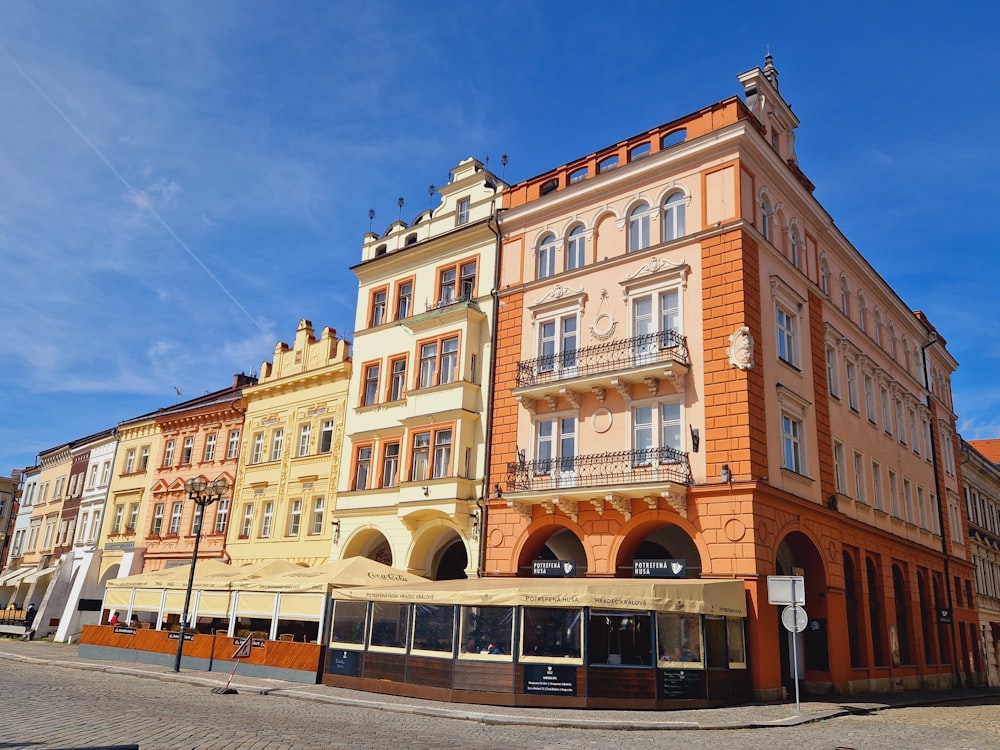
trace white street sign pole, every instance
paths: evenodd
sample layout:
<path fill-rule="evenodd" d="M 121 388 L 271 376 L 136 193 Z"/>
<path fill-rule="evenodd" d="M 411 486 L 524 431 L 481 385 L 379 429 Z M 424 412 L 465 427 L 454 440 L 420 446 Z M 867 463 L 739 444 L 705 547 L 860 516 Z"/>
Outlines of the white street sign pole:
<path fill-rule="evenodd" d="M 798 632 L 790 632 L 792 643 L 792 649 L 793 669 L 795 689 L 796 712 L 800 714 L 800 702 L 797 657 L 797 640 Z M 795 595 L 795 582 L 793 578 L 791 582 L 792 596 L 793 602 L 797 601 Z"/>

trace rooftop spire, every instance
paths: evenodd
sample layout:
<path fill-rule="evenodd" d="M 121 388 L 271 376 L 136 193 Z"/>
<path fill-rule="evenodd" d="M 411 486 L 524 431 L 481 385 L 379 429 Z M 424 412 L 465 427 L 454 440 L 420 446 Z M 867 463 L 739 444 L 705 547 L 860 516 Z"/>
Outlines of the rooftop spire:
<path fill-rule="evenodd" d="M 774 87 L 775 91 L 779 91 L 778 76 L 779 74 L 773 63 L 773 58 L 768 44 L 765 60 L 764 74 L 767 79 Z"/>

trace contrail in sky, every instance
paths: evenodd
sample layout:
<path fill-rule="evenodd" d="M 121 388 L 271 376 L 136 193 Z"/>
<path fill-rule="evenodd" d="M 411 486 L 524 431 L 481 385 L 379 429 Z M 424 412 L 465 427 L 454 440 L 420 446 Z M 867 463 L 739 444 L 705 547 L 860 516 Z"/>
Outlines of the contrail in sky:
<path fill-rule="evenodd" d="M 128 181 L 60 108 L 18 64 L 12 57 L 4 46 L 0 43 L 0 51 L 18 73 L 63 120 L 132 195 L 141 195 L 140 191 L 133 187 Z M 265 329 L 248 311 L 188 245 L 157 212 L 150 201 L 139 201 L 149 213 L 234 304 L 262 333 L 268 333 Z"/>

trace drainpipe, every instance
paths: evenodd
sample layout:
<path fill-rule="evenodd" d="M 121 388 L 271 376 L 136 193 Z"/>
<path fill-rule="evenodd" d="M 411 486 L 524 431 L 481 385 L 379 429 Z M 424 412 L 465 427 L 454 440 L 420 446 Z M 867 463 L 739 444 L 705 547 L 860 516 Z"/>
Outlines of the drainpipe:
<path fill-rule="evenodd" d="M 497 343 L 499 312 L 499 291 L 501 264 L 501 237 L 499 216 L 502 208 L 495 208 L 495 197 L 491 207 L 491 216 L 486 226 L 495 234 L 495 265 L 493 286 L 491 292 L 493 308 L 493 318 L 491 324 L 491 353 L 489 369 L 489 385 L 488 416 L 485 434 L 484 476 L 478 504 L 480 509 L 479 530 L 479 557 L 476 575 L 483 577 L 485 570 L 486 533 L 488 526 L 488 504 L 487 500 L 490 496 L 490 472 L 492 453 L 492 432 L 495 401 L 495 380 L 497 356 Z"/>
<path fill-rule="evenodd" d="M 938 499 L 937 513 L 941 535 L 941 546 L 944 570 L 944 583 L 947 605 L 951 614 L 949 626 L 952 645 L 956 686 L 961 687 L 960 657 L 955 629 L 955 618 L 949 560 L 949 553 L 944 532 L 944 516 L 943 505 L 946 499 L 940 481 L 938 453 L 937 425 L 931 409 L 931 388 L 928 368 L 927 349 L 939 341 L 937 331 L 930 330 L 928 339 L 921 347 L 926 404 L 932 418 L 930 432 L 935 491 Z"/>

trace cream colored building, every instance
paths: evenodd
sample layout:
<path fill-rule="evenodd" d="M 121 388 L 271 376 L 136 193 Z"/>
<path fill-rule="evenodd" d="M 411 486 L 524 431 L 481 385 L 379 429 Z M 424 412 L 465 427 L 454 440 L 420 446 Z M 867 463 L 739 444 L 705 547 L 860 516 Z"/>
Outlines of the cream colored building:
<path fill-rule="evenodd" d="M 352 372 L 335 525 L 336 557 L 364 556 L 432 578 L 475 577 L 480 564 L 479 503 L 482 498 L 488 439 L 487 410 L 491 371 L 497 239 L 495 219 L 504 186 L 476 160 L 467 158 L 452 170 L 448 184 L 438 189 L 441 204 L 418 215 L 410 225 L 397 220 L 380 236 L 370 232 L 364 239 L 361 263 L 352 268 L 360 280 Z"/>
<path fill-rule="evenodd" d="M 245 564 L 280 559 L 311 565 L 326 563 L 337 530 L 330 522 L 336 495 L 347 392 L 351 369 L 348 342 L 337 338 L 335 331 L 327 326 L 317 338 L 310 321 L 300 320 L 293 346 L 278 342 L 272 362 L 263 364 L 257 386 L 244 388 L 244 429 L 226 546 L 234 564 Z"/>

